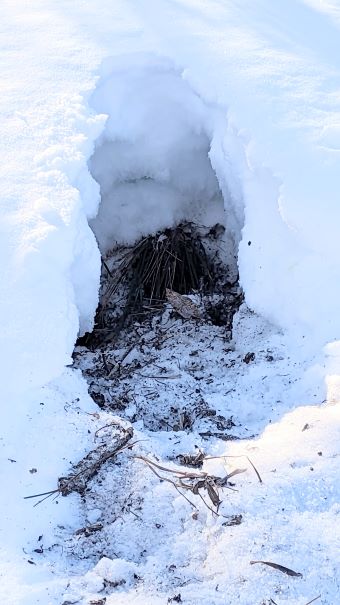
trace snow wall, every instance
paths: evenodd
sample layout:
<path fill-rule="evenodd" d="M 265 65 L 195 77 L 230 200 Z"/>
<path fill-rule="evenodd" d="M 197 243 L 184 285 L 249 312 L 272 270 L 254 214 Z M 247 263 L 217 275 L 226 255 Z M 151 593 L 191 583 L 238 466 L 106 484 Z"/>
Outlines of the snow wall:
<path fill-rule="evenodd" d="M 0 336 L 2 382 L 7 392 L 19 392 L 44 384 L 59 375 L 70 360 L 77 333 L 91 328 L 98 297 L 100 257 L 89 221 L 101 240 L 98 228 L 99 186 L 89 173 L 87 162 L 106 140 L 117 146 L 122 133 L 130 155 L 120 178 L 127 194 L 130 181 L 144 174 L 152 176 L 154 192 L 164 192 L 162 217 L 177 221 L 185 206 L 178 205 L 166 184 L 177 177 L 176 195 L 196 189 L 196 209 L 202 206 L 202 197 L 218 203 L 218 194 L 207 156 L 223 196 L 231 235 L 237 248 L 241 283 L 250 307 L 289 331 L 296 342 L 302 336 L 316 347 L 340 336 L 340 318 L 338 307 L 340 277 L 338 224 L 339 220 L 338 170 L 340 113 L 338 52 L 339 40 L 337 23 L 294 1 L 293 23 L 288 2 L 275 5 L 265 0 L 254 7 L 252 2 L 198 3 L 187 21 L 176 3 L 138 2 L 131 11 L 125 2 L 114 2 L 120 19 L 112 19 L 112 2 L 104 0 L 99 13 L 88 1 L 84 10 L 61 1 L 64 16 L 51 4 L 44 3 L 45 12 L 31 10 L 25 22 L 26 6 L 21 5 L 20 27 L 14 41 L 19 53 L 7 54 L 3 80 L 9 84 L 1 100 L 5 117 L 1 144 L 9 161 L 3 173 L 1 216 L 1 310 L 3 325 Z M 190 135 L 187 149 L 180 140 L 185 162 L 196 154 L 196 161 L 204 164 L 203 169 L 188 170 L 193 180 L 185 186 L 180 166 L 165 166 L 166 159 L 175 163 L 175 143 L 170 157 L 161 148 L 157 165 L 153 135 L 143 151 L 152 154 L 146 165 L 137 166 L 142 160 L 131 155 L 135 138 L 132 128 L 142 124 L 147 92 L 142 81 L 136 86 L 144 68 L 122 54 L 130 51 L 149 52 L 150 66 L 145 73 L 148 79 L 158 70 L 168 79 L 167 90 L 174 100 L 180 96 L 175 132 L 180 124 Z M 125 94 L 122 89 L 129 85 L 127 69 L 137 72 L 132 80 L 136 121 L 132 121 L 132 109 L 114 117 Z M 103 70 L 89 108 L 87 91 L 95 89 L 94 76 L 104 58 L 115 54 L 117 63 L 103 62 Z M 116 100 L 106 101 L 99 91 L 112 76 L 117 90 Z M 131 221 L 141 219 L 129 208 L 124 216 Z M 153 225 L 159 227 L 154 205 L 150 207 Z M 143 128 L 136 148 L 142 152 Z M 128 168 L 135 162 L 136 171 L 129 175 Z M 111 115 L 105 131 L 105 112 Z M 158 64 L 154 54 L 165 57 Z"/>

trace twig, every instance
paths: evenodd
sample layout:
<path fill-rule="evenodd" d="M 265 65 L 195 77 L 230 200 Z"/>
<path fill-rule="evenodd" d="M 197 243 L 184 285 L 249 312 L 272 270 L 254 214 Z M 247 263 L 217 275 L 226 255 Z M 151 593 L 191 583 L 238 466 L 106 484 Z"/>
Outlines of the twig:
<path fill-rule="evenodd" d="M 129 442 L 133 435 L 133 428 L 128 428 L 119 443 L 109 447 L 107 444 L 102 444 L 92 451 L 82 460 L 76 465 L 75 469 L 80 468 L 79 472 L 58 479 L 58 484 L 59 490 L 64 497 L 75 491 L 82 494 L 86 488 L 89 481 L 96 475 L 103 464 L 116 455 L 125 449 L 133 446 L 135 444 Z M 88 466 L 86 462 L 90 462 Z"/>
<path fill-rule="evenodd" d="M 257 476 L 260 483 L 263 483 L 262 479 L 259 473 L 254 465 L 248 456 L 246 456 L 246 457 L 253 468 Z"/>
<path fill-rule="evenodd" d="M 187 496 L 180 491 L 177 485 L 174 484 L 174 486 L 177 491 L 191 506 L 197 510 L 198 510 L 197 506 L 187 498 Z"/>
<path fill-rule="evenodd" d="M 24 499 L 29 499 L 38 497 L 47 495 L 48 496 L 49 496 L 57 492 L 59 492 L 59 489 L 55 489 L 47 492 L 37 494 L 24 497 Z"/>
<path fill-rule="evenodd" d="M 207 503 L 203 497 L 201 493 L 198 492 L 199 497 L 200 497 L 204 504 L 214 515 L 219 516 L 221 515 L 216 511 L 211 508 Z"/>
<path fill-rule="evenodd" d="M 113 276 L 106 262 L 102 259 L 102 263 L 108 274 L 112 279 Z"/>
<path fill-rule="evenodd" d="M 305 604 L 308 605 L 312 605 L 310 604 L 321 598 L 321 594 L 311 600 L 307 603 Z"/>
<path fill-rule="evenodd" d="M 75 468 L 81 467 L 86 462 L 92 459 L 91 457 L 96 459 L 91 464 L 82 469 L 78 473 L 65 477 L 58 478 L 58 488 L 54 490 L 25 497 L 25 499 L 35 498 L 42 496 L 47 496 L 34 505 L 35 507 L 53 494 L 65 496 L 75 491 L 82 494 L 89 480 L 97 473 L 99 469 L 105 462 L 125 449 L 133 446 L 137 442 L 129 443 L 133 433 L 131 428 L 126 431 L 124 436 L 119 445 L 117 446 L 106 454 L 101 454 L 108 446 L 102 445 L 95 450 L 91 452 L 82 460 L 77 464 Z M 95 458 L 97 454 L 98 459 Z"/>
<path fill-rule="evenodd" d="M 143 461 L 148 464 L 152 465 L 163 471 L 167 472 L 190 479 L 203 479 L 207 477 L 207 473 L 203 472 L 199 472 L 193 473 L 194 472 L 187 473 L 189 472 L 182 471 L 175 469 L 171 469 L 164 467 L 149 459 L 143 456 L 138 455 L 134 456 L 135 459 L 139 459 Z"/>
<path fill-rule="evenodd" d="M 141 377 L 146 378 L 159 380 L 168 379 L 176 379 L 181 377 L 181 375 L 180 374 L 168 375 L 154 376 L 156 375 L 147 375 L 139 374 Z"/>
<path fill-rule="evenodd" d="M 133 351 L 134 347 L 135 348 L 139 341 L 135 341 L 128 349 L 124 354 L 120 360 L 119 361 L 120 364 L 128 357 L 129 353 Z"/>
<path fill-rule="evenodd" d="M 110 373 L 109 367 L 108 367 L 106 359 L 104 352 L 101 353 L 103 354 L 101 354 L 104 367 L 105 370 L 107 375 L 111 374 Z"/>
<path fill-rule="evenodd" d="M 254 465 L 250 459 L 247 455 L 223 455 L 219 456 L 216 456 L 206 457 L 205 460 L 221 459 L 228 458 L 241 458 L 245 457 L 249 462 L 253 468 L 257 476 L 260 483 L 264 483 L 263 482 L 259 473 Z"/>
<path fill-rule="evenodd" d="M 134 446 L 138 441 L 129 444 L 129 442 L 133 434 L 132 428 L 129 428 L 124 436 L 124 443 L 105 454 L 101 454 L 108 446 L 103 444 L 91 452 L 82 460 L 77 464 L 75 468 L 79 468 L 92 457 L 96 458 L 96 455 L 100 456 L 86 467 L 81 469 L 78 473 L 64 477 L 58 478 L 58 488 L 47 492 L 31 495 L 23 498 L 26 499 L 36 498 L 41 496 L 45 496 L 42 500 L 38 501 L 34 506 L 36 506 L 54 494 L 58 497 L 59 494 L 66 496 L 75 491 L 82 494 L 87 485 L 87 484 L 99 470 L 100 467 L 111 458 L 126 449 Z"/>
<path fill-rule="evenodd" d="M 171 469 L 164 467 L 145 457 L 136 455 L 134 458 L 143 461 L 150 469 L 161 481 L 165 481 L 173 485 L 180 495 L 182 495 L 193 507 L 197 508 L 179 489 L 190 490 L 194 495 L 198 495 L 202 500 L 206 507 L 214 514 L 220 516 L 217 511 L 221 503 L 217 490 L 218 487 L 225 487 L 232 489 L 228 484 L 229 475 L 223 478 L 211 476 L 204 472 L 186 472 L 175 469 Z M 206 489 L 210 499 L 216 508 L 216 511 L 207 503 L 199 491 L 201 489 Z M 158 470 L 162 471 L 166 473 L 170 473 L 178 480 L 176 481 L 160 474 Z M 243 469 L 238 469 L 230 475 L 235 475 L 243 471 Z M 192 480 L 192 484 L 187 482 Z"/>
<path fill-rule="evenodd" d="M 105 428 L 109 428 L 115 426 L 120 426 L 117 422 L 113 421 L 111 421 L 111 422 L 98 428 L 94 433 L 95 437 L 98 437 L 99 432 L 105 429 Z"/>

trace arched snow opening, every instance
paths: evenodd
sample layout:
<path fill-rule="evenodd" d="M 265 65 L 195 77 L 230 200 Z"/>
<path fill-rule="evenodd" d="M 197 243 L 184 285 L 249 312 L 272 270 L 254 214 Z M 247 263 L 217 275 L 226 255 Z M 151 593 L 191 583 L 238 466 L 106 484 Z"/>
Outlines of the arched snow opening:
<path fill-rule="evenodd" d="M 184 220 L 191 221 L 210 227 L 218 223 L 225 226 L 225 251 L 229 263 L 234 270 L 242 218 L 235 210 L 224 182 L 221 187 L 209 157 L 213 137 L 217 122 L 221 120 L 221 110 L 207 105 L 199 98 L 169 61 L 149 56 L 131 56 L 108 60 L 103 69 L 104 73 L 92 97 L 91 104 L 97 112 L 108 115 L 105 130 L 97 142 L 95 151 L 89 162 L 90 171 L 100 186 L 101 202 L 97 216 L 91 223 L 103 255 L 116 244 L 131 244 L 141 237 L 179 223 Z"/>
<path fill-rule="evenodd" d="M 150 55 L 130 55 L 107 60 L 103 66 L 101 78 L 91 99 L 91 104 L 97 113 L 108 115 L 104 131 L 97 141 L 94 152 L 89 161 L 90 172 L 99 185 L 101 200 L 97 215 L 90 224 L 95 234 L 104 260 L 114 251 L 124 246 L 132 246 L 142 238 L 163 233 L 182 225 L 193 224 L 206 239 L 208 254 L 219 257 L 219 266 L 223 265 L 225 282 L 234 284 L 238 277 L 237 254 L 243 223 L 243 207 L 236 181 L 228 178 L 229 165 L 225 155 L 225 146 L 228 141 L 226 111 L 204 102 L 183 77 L 183 73 L 168 60 Z"/>
<path fill-rule="evenodd" d="M 118 413 L 133 424 L 142 421 L 145 427 L 153 431 L 201 430 L 200 436 L 212 435 L 225 437 L 234 426 L 233 413 L 234 408 L 246 427 L 247 413 L 242 418 L 244 383 L 253 385 L 244 369 L 258 357 L 252 342 L 261 334 L 259 351 L 265 356 L 270 330 L 265 321 L 242 309 L 232 326 L 234 315 L 243 297 L 238 282 L 238 251 L 240 246 L 240 267 L 257 246 L 248 224 L 258 207 L 249 209 L 249 191 L 257 182 L 251 168 L 251 147 L 243 135 L 233 130 L 226 108 L 208 103 L 190 86 L 183 73 L 168 60 L 149 55 L 111 58 L 103 64 L 102 74 L 90 102 L 97 114 L 107 115 L 106 123 L 89 161 L 89 169 L 100 190 L 100 202 L 97 215 L 89 222 L 99 244 L 103 262 L 100 302 L 93 332 L 78 341 L 74 356 L 75 366 L 82 370 L 89 384 L 89 392 L 101 408 Z M 209 253 L 218 250 L 224 270 L 210 292 L 200 290 L 182 293 L 176 288 L 157 305 L 157 298 L 145 291 L 141 306 L 128 311 L 126 292 L 120 284 L 107 304 L 105 297 L 128 255 L 150 236 L 160 243 L 177 229 L 188 223 L 197 225 L 203 234 L 202 241 Z M 235 408 L 230 404 L 232 388 L 216 396 L 212 392 L 212 359 L 216 359 L 217 375 L 222 384 L 228 374 L 231 385 L 240 375 L 240 393 L 235 391 Z M 173 291 L 198 307 L 189 318 L 180 312 Z M 247 223 L 244 227 L 243 192 L 248 195 Z M 268 203 L 259 182 L 256 198 Z M 274 351 L 267 349 L 266 364 L 274 360 Z M 234 331 L 234 343 L 230 345 L 232 327 Z M 262 393 L 259 388 L 259 400 L 260 406 Z"/>

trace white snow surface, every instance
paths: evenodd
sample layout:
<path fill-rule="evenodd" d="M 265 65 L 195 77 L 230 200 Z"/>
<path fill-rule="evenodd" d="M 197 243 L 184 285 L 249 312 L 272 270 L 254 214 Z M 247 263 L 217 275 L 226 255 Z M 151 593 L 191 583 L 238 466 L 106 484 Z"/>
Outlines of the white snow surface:
<path fill-rule="evenodd" d="M 4 1 L 2 72 L 3 153 L 9 161 L 2 165 L 1 283 L 6 285 L 1 301 L 2 316 L 7 318 L 1 336 L 6 354 L 1 366 L 9 386 L 17 390 L 40 385 L 57 376 L 69 359 L 80 322 L 82 332 L 91 327 L 96 305 L 100 266 L 98 250 L 85 218 L 95 217 L 99 202 L 99 187 L 89 174 L 87 163 L 106 118 L 101 112 L 111 113 L 104 136 L 113 140 L 119 160 L 113 168 L 111 179 L 123 181 L 112 193 L 113 205 L 124 195 L 123 225 L 113 226 L 115 239 L 136 237 L 138 223 L 142 231 L 187 213 L 181 201 L 189 193 L 208 202 L 216 193 L 216 182 L 204 154 L 208 153 L 225 200 L 228 223 L 239 246 L 240 277 L 249 306 L 282 326 L 321 342 L 340 337 L 340 320 L 337 311 L 339 272 L 337 165 L 339 142 L 339 70 L 337 62 L 338 35 L 337 4 L 317 3 L 228 2 L 103 1 L 99 11 L 94 2 L 38 2 L 33 3 Z M 91 109 L 87 101 L 100 73 L 107 82 L 96 90 Z M 132 190 L 136 185 L 125 181 L 152 176 L 141 183 L 137 196 Z M 32 331 L 40 346 L 30 347 Z M 20 381 L 8 379 L 20 368 Z M 158 220 L 154 220 L 157 200 L 160 207 Z M 110 85 L 107 80 L 113 70 L 116 74 Z M 177 160 L 174 151 L 177 145 L 181 151 Z M 193 172 L 199 176 L 192 185 Z"/>
<path fill-rule="evenodd" d="M 106 604 L 128 603 L 157 605 L 179 594 L 187 604 L 305 603 L 320 594 L 323 605 L 336 604 L 339 592 L 339 491 L 338 484 L 340 320 L 338 305 L 340 293 L 338 171 L 340 144 L 340 2 L 327 0 L 103 0 L 99 3 L 92 0 L 3 0 L 1 27 L 1 135 L 0 275 L 2 423 L 1 438 L 1 557 L 3 602 L 19 605 L 52 604 L 100 599 L 104 580 L 113 583 Z M 209 371 L 224 387 L 209 394 L 211 404 L 238 417 L 258 439 L 229 444 L 212 441 L 205 447 L 210 455 L 248 454 L 261 471 L 263 485 L 250 472 L 235 479 L 239 491 L 224 496 L 222 514 L 243 514 L 243 524 L 227 528 L 202 505 L 195 521 L 190 506 L 168 486 L 124 458 L 137 492 L 144 495 L 142 523 L 133 515 L 109 534 L 119 545 L 95 561 L 73 557 L 64 545 L 75 530 L 96 518 L 96 511 L 82 511 L 78 496 L 48 500 L 36 507 L 23 497 L 55 488 L 57 478 L 93 446 L 95 430 L 109 420 L 95 408 L 80 372 L 68 368 L 77 334 L 91 329 L 98 298 L 101 253 L 113 242 L 126 242 L 184 219 L 226 224 L 229 262 L 236 256 L 247 305 L 256 315 L 245 313 L 234 340 L 239 357 L 256 348 L 256 363 L 235 373 L 236 399 L 225 398 L 231 376 L 219 366 L 220 358 L 211 355 L 208 360 Z M 141 424 L 136 431 L 147 442 L 139 450 L 166 463 L 174 449 L 163 434 L 147 432 Z M 304 574 L 302 578 L 290 577 L 260 565 L 248 566 L 251 559 L 275 561 Z M 273 346 L 280 362 L 267 378 L 268 368 L 260 353 Z M 178 448 L 194 448 L 197 434 L 180 436 Z M 220 474 L 220 462 L 208 462 L 209 472 Z M 157 539 L 155 522 L 166 528 Z M 145 562 L 138 547 L 144 542 L 147 553 Z M 184 353 L 181 343 L 175 343 L 178 356 Z"/>

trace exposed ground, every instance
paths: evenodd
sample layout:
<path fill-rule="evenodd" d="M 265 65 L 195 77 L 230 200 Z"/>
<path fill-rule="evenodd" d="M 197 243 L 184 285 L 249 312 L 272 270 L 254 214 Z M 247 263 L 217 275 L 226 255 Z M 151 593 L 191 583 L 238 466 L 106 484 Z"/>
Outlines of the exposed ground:
<path fill-rule="evenodd" d="M 289 573 L 276 570 L 275 565 L 295 566 L 287 552 L 266 556 L 264 545 L 259 549 L 258 540 L 263 541 L 266 530 L 266 514 L 261 513 L 257 526 L 249 534 L 249 524 L 259 512 L 258 506 L 265 506 L 261 473 L 257 458 L 257 439 L 267 424 L 278 422 L 294 402 L 296 377 L 302 372 L 297 359 L 291 359 L 282 333 L 250 311 L 245 304 L 240 305 L 239 292 L 236 285 L 230 298 L 230 317 L 236 311 L 231 334 L 231 325 L 216 325 L 204 310 L 204 297 L 197 295 L 188 299 L 201 310 L 201 318 L 183 319 L 168 301 L 130 318 L 109 338 L 107 332 L 100 343 L 97 338 L 74 349 L 74 365 L 82 370 L 98 408 L 93 448 L 109 448 L 128 430 L 132 432 L 129 446 L 99 467 L 94 477 L 80 488 L 83 511 L 83 525 L 72 535 L 65 536 L 70 560 L 83 561 L 85 576 L 72 580 L 64 603 L 121 603 L 120 598 L 129 603 L 145 603 L 145 594 L 152 594 L 153 603 L 221 604 L 241 602 L 241 588 L 253 570 L 225 556 L 233 586 L 230 597 L 219 595 L 220 585 L 217 579 L 223 572 L 212 568 L 210 581 L 204 580 L 212 552 L 220 539 L 227 540 L 233 553 L 246 548 L 247 566 L 251 560 L 275 559 L 269 583 L 258 584 L 253 601 L 257 605 L 275 603 L 278 595 L 290 594 Z M 231 443 L 238 458 L 213 458 L 226 454 Z M 220 300 L 221 290 L 210 294 L 209 301 Z M 253 567 L 261 578 L 261 564 Z M 254 511 L 249 498 L 258 502 Z M 199 586 L 204 581 L 204 590 L 201 596 Z"/>

